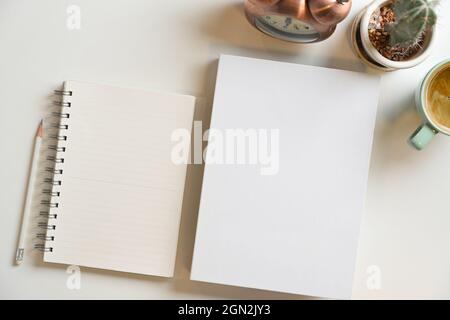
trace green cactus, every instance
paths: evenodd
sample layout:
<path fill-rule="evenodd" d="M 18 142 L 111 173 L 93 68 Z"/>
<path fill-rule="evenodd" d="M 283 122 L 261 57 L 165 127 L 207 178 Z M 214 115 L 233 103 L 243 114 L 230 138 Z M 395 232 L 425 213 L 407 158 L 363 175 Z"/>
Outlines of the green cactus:
<path fill-rule="evenodd" d="M 395 15 L 395 22 L 387 26 L 387 30 L 390 36 L 389 40 L 391 46 L 404 47 L 414 46 L 420 42 L 425 32 L 434 26 L 437 20 L 437 16 L 434 9 L 440 0 L 394 0 L 393 3 L 392 8 Z"/>

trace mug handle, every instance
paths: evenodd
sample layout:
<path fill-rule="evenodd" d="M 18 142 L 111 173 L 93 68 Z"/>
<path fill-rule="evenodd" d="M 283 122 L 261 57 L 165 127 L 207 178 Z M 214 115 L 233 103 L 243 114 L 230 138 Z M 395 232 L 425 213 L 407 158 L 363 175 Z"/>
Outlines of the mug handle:
<path fill-rule="evenodd" d="M 437 133 L 437 131 L 429 126 L 428 124 L 424 124 L 418 128 L 412 135 L 409 140 L 410 144 L 415 148 L 418 150 L 421 150 L 425 148 L 432 139 Z"/>

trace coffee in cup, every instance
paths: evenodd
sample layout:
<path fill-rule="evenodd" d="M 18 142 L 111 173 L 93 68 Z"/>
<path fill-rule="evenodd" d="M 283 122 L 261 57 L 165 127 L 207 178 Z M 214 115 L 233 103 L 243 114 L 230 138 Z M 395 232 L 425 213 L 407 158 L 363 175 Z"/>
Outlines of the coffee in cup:
<path fill-rule="evenodd" d="M 431 80 L 427 91 L 426 106 L 428 112 L 433 122 L 441 127 L 445 130 L 450 130 L 450 65 L 437 72 Z"/>
<path fill-rule="evenodd" d="M 426 75 L 419 88 L 416 95 L 416 106 L 423 119 L 423 124 L 413 134 L 410 139 L 410 142 L 416 149 L 421 150 L 429 143 L 436 134 L 442 133 L 450 136 L 450 59 L 437 65 Z"/>

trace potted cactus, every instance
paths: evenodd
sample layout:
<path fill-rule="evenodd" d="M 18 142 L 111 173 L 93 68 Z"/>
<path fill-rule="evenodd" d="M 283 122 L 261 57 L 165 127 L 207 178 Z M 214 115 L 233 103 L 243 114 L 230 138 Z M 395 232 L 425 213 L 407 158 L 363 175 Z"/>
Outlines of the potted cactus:
<path fill-rule="evenodd" d="M 435 10 L 439 0 L 375 0 L 360 13 L 355 19 L 352 30 L 352 40 L 355 51 L 364 62 L 373 67 L 385 71 L 389 71 L 410 68 L 424 61 L 428 56 L 435 40 L 437 16 Z"/>

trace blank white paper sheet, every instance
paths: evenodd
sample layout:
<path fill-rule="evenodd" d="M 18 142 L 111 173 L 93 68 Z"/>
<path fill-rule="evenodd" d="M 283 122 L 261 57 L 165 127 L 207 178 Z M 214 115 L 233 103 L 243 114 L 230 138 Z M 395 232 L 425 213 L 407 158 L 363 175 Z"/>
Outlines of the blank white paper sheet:
<path fill-rule="evenodd" d="M 212 130 L 241 129 L 253 129 L 265 131 L 278 130 L 278 143 L 273 143 L 272 165 L 267 161 L 268 157 L 259 157 L 257 162 L 228 164 L 207 163 L 205 169 L 191 274 L 193 280 L 329 298 L 351 298 L 360 224 L 364 208 L 370 158 L 378 100 L 379 80 L 378 76 L 346 71 L 233 56 L 221 55 L 219 63 L 211 125 Z M 207 161 L 213 151 L 208 150 Z"/>
<path fill-rule="evenodd" d="M 63 100 L 71 106 L 63 110 L 71 116 L 61 119 L 61 125 L 67 125 L 67 129 L 59 132 L 68 139 L 59 141 L 59 147 L 66 150 L 58 153 L 57 158 L 63 158 L 65 162 L 55 165 L 64 172 L 53 179 L 62 183 L 53 187 L 53 192 L 59 195 L 52 198 L 52 203 L 58 203 L 58 207 L 51 209 L 50 214 L 57 214 L 57 219 L 50 219 L 48 223 L 56 228 L 47 232 L 47 237 L 54 237 L 54 241 L 47 241 L 46 246 L 53 248 L 52 252 L 45 252 L 44 261 L 120 271 L 169 277 L 173 276 L 175 261 L 186 172 L 186 164 L 179 165 L 174 163 L 171 158 L 173 144 L 172 133 L 178 129 L 190 131 L 192 126 L 195 97 L 137 89 L 72 81 L 65 81 L 64 90 L 72 93 Z"/>

